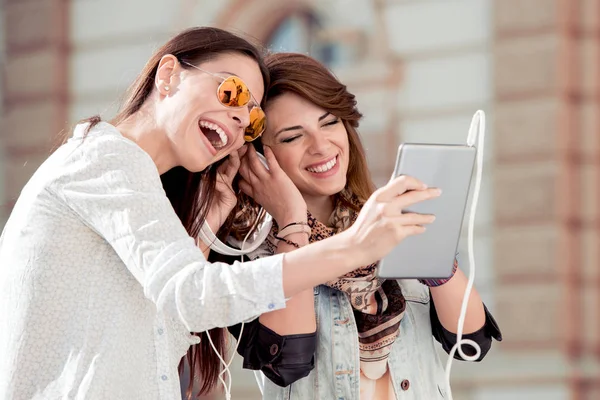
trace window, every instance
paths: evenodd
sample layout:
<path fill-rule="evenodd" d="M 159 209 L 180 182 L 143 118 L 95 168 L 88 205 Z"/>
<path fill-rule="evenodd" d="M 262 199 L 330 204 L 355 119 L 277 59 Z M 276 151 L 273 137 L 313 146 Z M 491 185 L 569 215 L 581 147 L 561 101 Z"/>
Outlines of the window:
<path fill-rule="evenodd" d="M 326 65 L 331 67 L 343 61 L 341 47 L 330 41 L 324 40 L 320 33 L 322 29 L 318 20 L 313 14 L 307 13 L 297 13 L 291 15 L 281 22 L 273 32 L 267 41 L 269 49 L 276 52 L 296 52 L 309 55 L 317 59 Z"/>

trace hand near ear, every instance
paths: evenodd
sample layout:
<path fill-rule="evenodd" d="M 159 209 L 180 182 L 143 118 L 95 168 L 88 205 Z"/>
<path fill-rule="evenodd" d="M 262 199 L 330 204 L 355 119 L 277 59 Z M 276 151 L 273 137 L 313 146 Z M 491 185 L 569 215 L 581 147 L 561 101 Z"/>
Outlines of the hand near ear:
<path fill-rule="evenodd" d="M 240 189 L 262 206 L 274 219 L 280 227 L 293 222 L 305 222 L 307 218 L 307 206 L 301 194 L 292 181 L 280 167 L 270 147 L 264 146 L 265 157 L 268 165 L 268 170 L 261 162 L 253 146 L 248 146 L 248 150 L 242 158 L 239 172 L 242 178 L 239 182 Z"/>
<path fill-rule="evenodd" d="M 216 184 L 215 188 L 216 192 L 212 206 L 207 216 L 206 221 L 213 232 L 217 232 L 233 209 L 237 203 L 237 197 L 232 187 L 232 183 L 240 167 L 240 159 L 246 152 L 246 147 L 244 146 L 237 151 L 230 154 L 228 158 L 218 167 L 217 174 Z"/>

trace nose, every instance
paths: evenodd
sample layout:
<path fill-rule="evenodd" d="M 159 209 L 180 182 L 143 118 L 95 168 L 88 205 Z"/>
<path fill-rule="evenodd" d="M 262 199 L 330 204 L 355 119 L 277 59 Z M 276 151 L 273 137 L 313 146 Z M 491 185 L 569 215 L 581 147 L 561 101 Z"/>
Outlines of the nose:
<path fill-rule="evenodd" d="M 326 155 L 328 150 L 331 145 L 330 141 L 323 132 L 317 132 L 309 134 L 309 141 L 310 139 L 309 148 L 309 152 L 312 154 L 319 155 L 321 154 Z"/>
<path fill-rule="evenodd" d="M 232 108 L 228 111 L 228 115 L 241 130 L 244 130 L 250 123 L 250 111 L 248 107 L 241 107 L 239 108 Z"/>

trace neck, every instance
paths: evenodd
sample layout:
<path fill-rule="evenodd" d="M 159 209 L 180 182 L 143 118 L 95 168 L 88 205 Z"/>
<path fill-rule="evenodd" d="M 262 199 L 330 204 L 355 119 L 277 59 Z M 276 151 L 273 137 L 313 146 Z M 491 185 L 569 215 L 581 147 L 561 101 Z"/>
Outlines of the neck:
<path fill-rule="evenodd" d="M 327 224 L 332 213 L 334 209 L 334 196 L 322 196 L 316 197 L 304 196 L 308 211 L 319 221 L 324 224 Z"/>
<path fill-rule="evenodd" d="M 161 175 L 176 166 L 175 157 L 170 149 L 171 147 L 165 132 L 158 127 L 151 113 L 150 114 L 144 107 L 125 119 L 115 126 L 123 136 L 134 142 L 150 156 L 156 165 L 158 171 Z"/>

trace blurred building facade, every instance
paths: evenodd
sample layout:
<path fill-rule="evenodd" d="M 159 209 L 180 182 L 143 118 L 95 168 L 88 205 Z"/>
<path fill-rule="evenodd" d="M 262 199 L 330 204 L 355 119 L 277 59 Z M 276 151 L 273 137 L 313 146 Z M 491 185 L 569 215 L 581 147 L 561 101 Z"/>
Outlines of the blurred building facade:
<path fill-rule="evenodd" d="M 374 177 L 380 185 L 389 178 L 399 142 L 464 143 L 472 114 L 478 109 L 486 110 L 488 121 L 484 178 L 476 229 L 477 287 L 501 325 L 505 340 L 480 364 L 454 364 L 453 373 L 454 398 L 462 400 L 531 399 L 600 399 L 600 213 L 600 0 L 176 0 L 170 1 L 112 0 L 4 0 L 1 9 L 0 58 L 3 67 L 0 85 L 2 120 L 0 142 L 0 227 L 27 179 L 58 142 L 59 133 L 79 119 L 97 113 L 109 118 L 118 108 L 120 96 L 155 48 L 178 30 L 195 25 L 213 25 L 243 33 L 269 44 L 272 49 L 307 52 L 326 63 L 357 97 L 365 118 L 360 127 Z M 237 368 L 234 377 L 234 399 L 258 399 L 252 375 Z"/>

